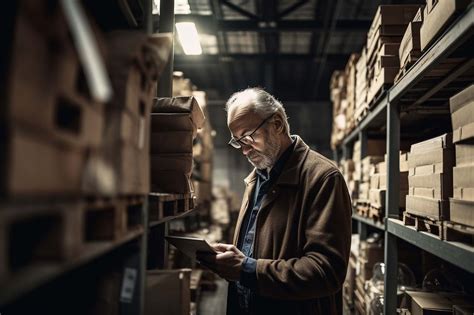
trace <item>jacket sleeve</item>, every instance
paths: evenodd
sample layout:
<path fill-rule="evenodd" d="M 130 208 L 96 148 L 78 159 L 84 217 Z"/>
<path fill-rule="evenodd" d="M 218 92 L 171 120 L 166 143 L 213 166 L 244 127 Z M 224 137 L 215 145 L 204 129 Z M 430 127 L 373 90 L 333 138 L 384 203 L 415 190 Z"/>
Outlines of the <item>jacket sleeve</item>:
<path fill-rule="evenodd" d="M 346 274 L 350 250 L 351 236 L 351 214 L 352 210 L 350 198 L 346 184 L 340 172 L 334 171 L 325 177 L 320 185 L 310 188 L 304 203 L 304 217 L 306 224 L 303 251 L 301 257 L 283 260 L 257 259 L 257 277 L 258 293 L 263 296 L 281 299 L 308 299 L 331 295 L 340 290 Z"/>

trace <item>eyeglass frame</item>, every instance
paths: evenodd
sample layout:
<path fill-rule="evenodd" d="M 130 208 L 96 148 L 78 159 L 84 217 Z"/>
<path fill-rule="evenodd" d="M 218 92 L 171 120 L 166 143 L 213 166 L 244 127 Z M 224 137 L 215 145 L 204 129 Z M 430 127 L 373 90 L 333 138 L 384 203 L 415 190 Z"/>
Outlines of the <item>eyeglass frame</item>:
<path fill-rule="evenodd" d="M 246 137 L 250 137 L 253 143 L 254 142 L 255 142 L 254 138 L 252 137 L 255 132 L 259 129 L 271 118 L 276 114 L 274 113 L 268 117 L 263 120 L 250 134 L 241 136 L 237 139 L 236 139 L 232 137 L 228 144 L 229 145 L 236 149 L 241 149 L 243 145 L 247 145 L 245 143 L 241 143 L 241 140 Z M 237 145 L 238 145 L 238 147 L 234 146 Z"/>

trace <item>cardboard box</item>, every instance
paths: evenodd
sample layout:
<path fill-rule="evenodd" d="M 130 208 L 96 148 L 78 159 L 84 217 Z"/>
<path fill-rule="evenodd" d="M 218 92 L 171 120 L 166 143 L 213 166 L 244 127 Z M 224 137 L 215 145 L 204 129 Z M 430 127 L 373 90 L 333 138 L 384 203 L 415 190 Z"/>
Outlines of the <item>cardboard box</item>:
<path fill-rule="evenodd" d="M 453 167 L 453 180 L 454 194 L 454 198 L 464 200 L 469 200 L 474 201 L 474 164 L 472 165 Z"/>
<path fill-rule="evenodd" d="M 474 123 L 470 123 L 466 125 L 461 127 L 453 131 L 453 142 L 456 143 L 464 142 L 465 141 L 474 139 Z"/>
<path fill-rule="evenodd" d="M 451 113 L 453 113 L 457 111 L 474 100 L 474 84 L 472 84 L 455 95 L 450 98 L 450 109 Z"/>
<path fill-rule="evenodd" d="M 104 104 L 92 100 L 81 72 L 81 65 L 73 42 L 68 33 L 69 28 L 60 9 L 53 9 L 42 3 L 19 6 L 16 18 L 11 49 L 11 57 L 9 70 L 4 83 L 6 96 L 2 105 L 5 109 L 0 118 L 0 125 L 15 128 L 18 123 L 21 128 L 28 128 L 33 132 L 41 134 L 53 141 L 60 141 L 65 145 L 69 146 L 98 148 L 102 144 L 103 112 Z M 45 25 L 55 25 L 55 32 L 50 31 Z M 94 35 L 101 37 L 96 28 L 92 27 Z M 51 48 L 51 43 L 55 43 L 54 49 Z M 30 57 L 34 51 L 34 58 Z"/>
<path fill-rule="evenodd" d="M 186 194 L 194 191 L 194 189 L 189 174 L 186 174 L 180 171 L 175 171 L 172 170 L 168 171 L 152 171 L 150 176 L 151 176 L 151 192 L 173 193 Z"/>
<path fill-rule="evenodd" d="M 406 212 L 416 215 L 431 218 L 437 220 L 449 220 L 449 202 L 446 200 L 440 200 L 409 195 L 406 198 Z"/>
<path fill-rule="evenodd" d="M 450 173 L 450 170 L 454 164 L 455 157 L 454 156 L 454 151 L 452 148 L 448 149 L 437 148 L 439 149 L 435 149 L 427 150 L 423 153 L 410 154 L 408 161 L 410 175 L 424 175 L 434 173 Z"/>
<path fill-rule="evenodd" d="M 399 64 L 400 68 L 404 68 L 406 64 L 414 62 L 421 54 L 420 41 L 420 30 L 422 22 L 415 22 L 413 21 L 409 23 L 401 41 L 399 51 Z"/>
<path fill-rule="evenodd" d="M 470 304 L 468 305 L 453 305 L 453 315 L 470 315 L 474 314 L 474 305 Z"/>
<path fill-rule="evenodd" d="M 160 129 L 164 131 L 171 130 L 193 130 L 196 136 L 197 129 L 202 127 L 204 123 L 205 117 L 203 112 L 197 101 L 193 96 L 188 97 L 159 98 L 158 98 L 152 109 L 152 125 L 160 123 L 153 120 L 155 114 L 172 114 L 183 113 L 188 115 L 188 119 L 182 118 L 174 120 L 175 129 Z M 158 125 L 156 128 L 166 128 L 168 127 Z M 152 127 L 152 131 L 156 131 L 155 127 Z"/>
<path fill-rule="evenodd" d="M 451 132 L 437 137 L 430 139 L 414 144 L 411 145 L 410 153 L 414 154 L 419 153 L 426 153 L 427 150 L 437 149 L 441 148 L 445 149 L 453 147 L 452 136 Z"/>
<path fill-rule="evenodd" d="M 165 154 L 175 153 L 188 154 L 193 154 L 193 131 L 164 131 L 162 132 L 153 132 L 150 137 L 150 151 L 151 155 L 164 153 Z"/>
<path fill-rule="evenodd" d="M 474 84 L 472 84 L 472 85 L 466 88 L 457 94 L 450 98 L 450 110 L 452 114 L 467 104 L 474 100 Z"/>
<path fill-rule="evenodd" d="M 435 173 L 428 175 L 421 175 L 409 176 L 408 179 L 410 190 L 410 195 L 425 197 L 435 199 L 442 199 L 446 200 L 452 196 L 453 190 L 453 183 L 451 174 L 445 173 Z"/>
<path fill-rule="evenodd" d="M 411 315 L 451 315 L 452 313 L 453 302 L 448 299 L 443 297 L 436 293 L 431 292 L 411 291 L 406 291 L 405 297 L 402 303 L 403 307 L 410 310 Z"/>
<path fill-rule="evenodd" d="M 420 30 L 420 40 L 421 50 L 425 51 L 428 47 L 438 36 L 445 27 L 452 21 L 456 14 L 465 9 L 470 4 L 471 0 L 450 0 L 438 1 L 428 0 L 425 8 L 423 25 Z"/>
<path fill-rule="evenodd" d="M 100 152 L 92 150 L 83 150 L 62 145 L 61 142 L 53 142 L 36 133 L 16 128 L 10 130 L 8 147 L 0 153 L 4 162 L 2 166 L 1 190 L 0 195 L 9 197 L 48 196 L 54 195 L 69 196 L 77 196 L 89 193 L 96 195 L 111 193 L 106 189 L 102 190 L 110 180 L 114 180 L 114 174 L 107 171 L 104 173 L 113 177 L 96 175 L 104 175 L 103 171 L 110 168 L 102 160 Z"/>
<path fill-rule="evenodd" d="M 451 114 L 452 124 L 453 130 L 457 130 L 457 129 L 470 124 L 474 122 L 474 99 L 467 103 Z"/>
<path fill-rule="evenodd" d="M 161 314 L 166 315 L 190 315 L 191 295 L 190 283 L 191 273 L 191 269 L 178 269 L 176 270 L 151 270 L 147 271 L 146 280 L 145 305 L 145 309 L 144 313 L 147 315 L 157 315 Z"/>
<path fill-rule="evenodd" d="M 474 201 L 462 200 L 455 199 L 450 197 L 450 221 L 464 225 L 474 226 Z"/>
<path fill-rule="evenodd" d="M 399 69 L 398 65 L 397 67 L 390 67 L 382 68 L 380 72 L 380 73 L 373 77 L 370 81 L 370 87 L 368 93 L 368 100 L 369 102 L 374 99 L 374 98 L 379 92 L 382 87 L 386 84 L 392 84 L 399 70 Z"/>
<path fill-rule="evenodd" d="M 456 144 L 455 146 L 456 166 L 462 166 L 474 164 L 474 144 Z"/>
<path fill-rule="evenodd" d="M 193 161 L 192 154 L 157 154 L 155 155 L 151 155 L 150 159 L 151 165 L 151 169 L 152 173 L 156 171 L 180 171 L 186 174 L 191 174 L 193 166 Z"/>

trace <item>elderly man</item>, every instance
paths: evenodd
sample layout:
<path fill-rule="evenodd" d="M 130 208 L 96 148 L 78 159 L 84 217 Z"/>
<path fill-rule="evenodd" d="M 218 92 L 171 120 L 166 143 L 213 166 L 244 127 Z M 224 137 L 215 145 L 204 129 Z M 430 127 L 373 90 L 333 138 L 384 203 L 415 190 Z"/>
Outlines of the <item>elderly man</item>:
<path fill-rule="evenodd" d="M 243 154 L 255 168 L 245 180 L 246 188 L 236 228 L 233 244 L 215 244 L 215 249 L 220 253 L 211 259 L 201 256 L 200 260 L 207 260 L 204 264 L 229 281 L 227 314 L 318 314 L 325 315 L 342 313 L 341 285 L 345 279 L 351 240 L 351 201 L 342 175 L 331 161 L 310 149 L 299 136 L 291 136 L 285 111 L 281 103 L 262 89 L 250 88 L 231 96 L 226 105 L 228 126 L 232 135 L 229 145 L 237 149 L 241 149 Z"/>

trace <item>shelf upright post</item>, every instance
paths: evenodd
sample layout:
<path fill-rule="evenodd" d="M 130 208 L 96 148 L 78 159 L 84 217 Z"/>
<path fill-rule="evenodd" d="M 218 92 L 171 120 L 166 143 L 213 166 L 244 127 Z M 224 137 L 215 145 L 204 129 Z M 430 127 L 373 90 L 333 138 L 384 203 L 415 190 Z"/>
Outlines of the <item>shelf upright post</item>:
<path fill-rule="evenodd" d="M 367 155 L 367 131 L 365 130 L 360 130 L 358 134 L 358 136 L 360 143 L 360 148 L 359 167 L 360 171 L 358 180 L 360 184 L 362 181 L 363 176 L 362 167 L 362 159 L 366 157 Z M 358 231 L 360 240 L 366 240 L 368 235 L 368 229 L 366 224 L 360 221 L 357 221 L 358 227 Z"/>
<path fill-rule="evenodd" d="M 171 97 L 172 95 L 173 72 L 174 64 L 174 34 L 175 24 L 174 5 L 175 1 L 173 0 L 160 1 L 159 32 L 160 33 L 173 33 L 172 42 L 172 46 L 169 61 L 162 73 L 158 83 L 157 94 L 160 97 Z"/>
<path fill-rule="evenodd" d="M 148 212 L 149 214 L 148 205 L 148 196 L 145 196 L 144 201 L 142 207 L 142 214 L 143 234 L 140 240 L 140 250 L 139 273 L 139 279 L 138 277 L 139 285 L 139 314 L 143 314 L 145 306 L 146 281 L 147 265 L 148 239 L 148 231 L 149 221 Z M 153 34 L 153 29 L 152 4 L 152 0 L 142 0 L 144 15 L 143 25 L 143 29 L 144 33 L 149 34 Z"/>
<path fill-rule="evenodd" d="M 159 33 L 173 33 L 172 42 L 173 42 L 171 51 L 169 61 L 162 73 L 158 83 L 157 96 L 162 97 L 172 97 L 173 72 L 174 62 L 174 40 L 175 18 L 174 12 L 175 2 L 174 0 L 160 1 Z M 149 230 L 149 243 L 151 243 L 153 247 L 148 249 L 148 254 L 151 255 L 148 259 L 148 269 L 154 269 L 156 268 L 163 269 L 167 268 L 168 247 L 166 243 L 165 238 L 168 232 L 168 223 L 164 222 Z"/>
<path fill-rule="evenodd" d="M 399 180 L 400 182 L 399 165 L 400 135 L 400 111 L 398 106 L 389 100 L 387 111 L 387 190 L 385 222 L 386 227 L 388 223 L 388 218 L 398 218 L 399 214 Z M 385 235 L 384 258 L 386 270 L 385 275 L 384 302 L 384 314 L 389 315 L 396 314 L 397 302 L 397 278 L 398 264 L 397 237 L 389 232 L 385 229 Z"/>

